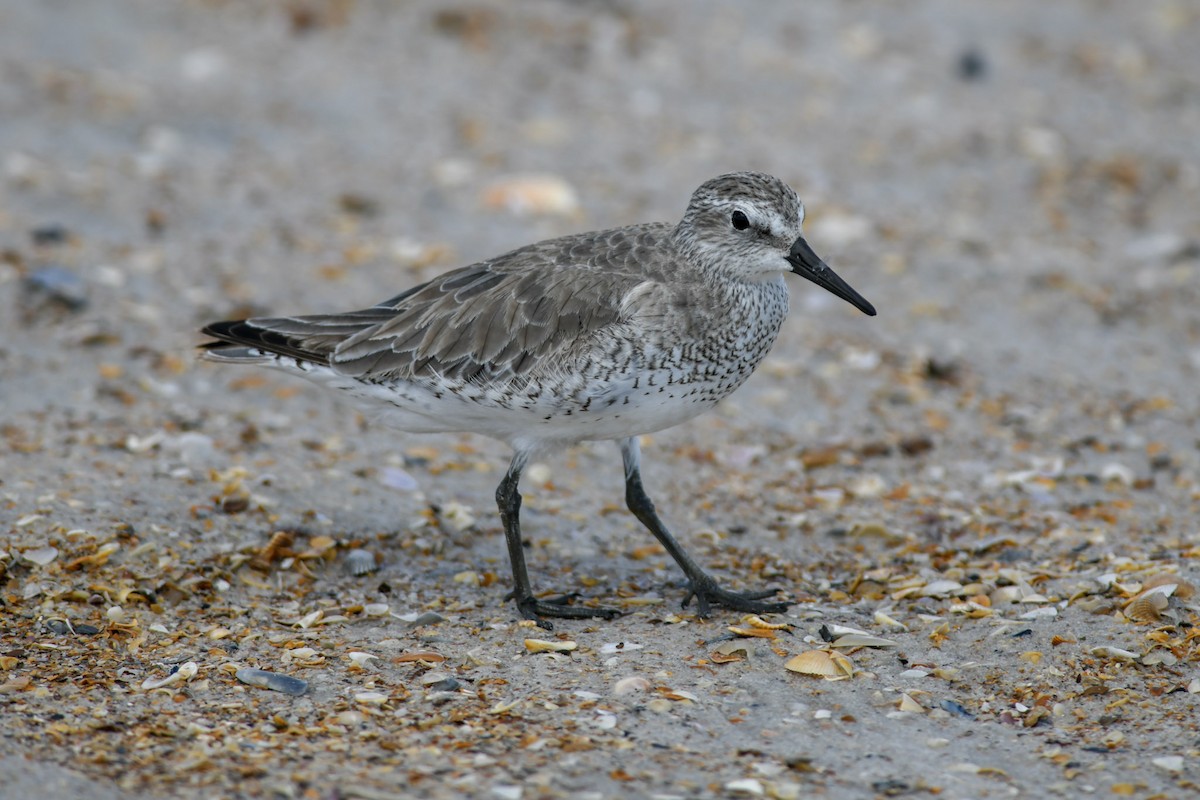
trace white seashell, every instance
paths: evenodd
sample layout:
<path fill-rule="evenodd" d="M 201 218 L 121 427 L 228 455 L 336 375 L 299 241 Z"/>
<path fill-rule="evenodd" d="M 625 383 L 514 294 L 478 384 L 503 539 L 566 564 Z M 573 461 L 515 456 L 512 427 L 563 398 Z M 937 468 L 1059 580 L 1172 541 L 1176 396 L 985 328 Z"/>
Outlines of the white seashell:
<path fill-rule="evenodd" d="M 306 629 L 312 627 L 322 620 L 324 614 L 323 610 L 319 609 L 297 620 L 294 624 L 299 627 Z"/>
<path fill-rule="evenodd" d="M 836 648 L 857 647 L 893 647 L 897 646 L 897 642 L 887 639 L 866 634 L 858 634 L 848 634 L 839 637 L 832 642 L 831 646 Z"/>
<path fill-rule="evenodd" d="M 354 696 L 354 700 L 362 704 L 369 705 L 382 705 L 388 701 L 388 695 L 380 692 L 372 691 L 357 692 Z"/>
<path fill-rule="evenodd" d="M 371 660 L 379 660 L 378 656 L 366 652 L 358 651 L 351 651 L 346 655 L 354 665 L 360 667 L 366 667 Z"/>
<path fill-rule="evenodd" d="M 440 518 L 451 525 L 456 531 L 461 532 L 473 527 L 476 523 L 476 519 L 471 508 L 456 502 L 450 502 L 443 507 Z"/>
<path fill-rule="evenodd" d="M 1139 659 L 1139 655 L 1133 652 L 1119 648 L 1108 646 L 1099 646 L 1090 649 L 1088 652 L 1092 655 L 1099 657 L 1128 662 L 1136 661 Z"/>
<path fill-rule="evenodd" d="M 1151 763 L 1155 766 L 1168 772 L 1175 773 L 1182 772 L 1184 765 L 1184 760 L 1182 756 L 1165 756 L 1152 759 Z"/>
<path fill-rule="evenodd" d="M 725 791 L 733 795 L 756 797 L 761 797 L 765 795 L 765 790 L 761 781 L 753 778 L 746 778 L 726 782 L 723 787 Z"/>
<path fill-rule="evenodd" d="M 643 649 L 644 645 L 628 642 L 619 642 L 615 643 L 604 643 L 599 651 L 603 654 L 610 654 L 633 651 Z"/>
<path fill-rule="evenodd" d="M 378 566 L 375 554 L 370 551 L 360 548 L 356 548 L 349 551 L 345 558 L 345 568 L 352 576 L 361 576 L 369 574 L 377 570 Z"/>
<path fill-rule="evenodd" d="M 38 566 L 46 566 L 55 560 L 59 554 L 58 548 L 50 546 L 28 550 L 22 553 L 22 556 L 25 560 Z"/>
<path fill-rule="evenodd" d="M 147 691 L 160 688 L 180 682 L 185 682 L 195 676 L 198 672 L 198 665 L 194 662 L 187 662 L 178 667 L 175 671 L 162 678 L 148 678 L 141 684 L 141 688 Z"/>
<path fill-rule="evenodd" d="M 639 676 L 628 676 L 617 681 L 614 686 L 613 693 L 618 696 L 629 694 L 638 691 L 648 691 L 651 687 L 650 681 L 643 677 Z"/>
<path fill-rule="evenodd" d="M 1132 469 L 1120 463 L 1113 462 L 1106 465 L 1102 468 L 1100 475 L 1101 479 L 1105 482 L 1116 482 L 1126 486 L 1130 486 L 1136 481 L 1136 475 Z"/>
<path fill-rule="evenodd" d="M 925 597 L 939 597 L 948 595 L 961 593 L 963 589 L 963 585 L 957 581 L 945 579 L 930 582 L 920 589 L 916 596 Z"/>
<path fill-rule="evenodd" d="M 874 616 L 875 622 L 880 625 L 906 631 L 908 630 L 908 626 L 898 621 L 882 611 L 875 611 Z"/>
<path fill-rule="evenodd" d="M 1043 606 L 1029 611 L 1019 615 L 1019 619 L 1052 618 L 1058 616 L 1058 611 L 1056 607 L 1052 606 Z"/>
<path fill-rule="evenodd" d="M 390 608 L 388 604 L 382 603 L 365 604 L 363 611 L 366 616 L 373 617 L 381 617 L 387 615 Z"/>

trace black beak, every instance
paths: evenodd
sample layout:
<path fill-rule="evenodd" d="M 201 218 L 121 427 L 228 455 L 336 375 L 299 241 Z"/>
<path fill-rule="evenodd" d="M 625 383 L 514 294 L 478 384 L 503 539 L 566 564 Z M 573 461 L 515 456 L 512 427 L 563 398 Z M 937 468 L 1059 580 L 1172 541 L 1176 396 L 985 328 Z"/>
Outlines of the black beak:
<path fill-rule="evenodd" d="M 871 304 L 841 278 L 815 254 L 803 237 L 799 237 L 792 246 L 786 259 L 792 266 L 792 271 L 818 285 L 851 304 L 869 316 L 876 316 L 876 310 Z"/>

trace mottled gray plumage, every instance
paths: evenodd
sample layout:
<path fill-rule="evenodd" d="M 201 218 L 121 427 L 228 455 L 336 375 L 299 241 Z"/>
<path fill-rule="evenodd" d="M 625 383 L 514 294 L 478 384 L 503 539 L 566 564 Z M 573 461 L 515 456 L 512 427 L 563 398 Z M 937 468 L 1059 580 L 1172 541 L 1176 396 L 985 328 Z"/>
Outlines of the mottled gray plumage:
<path fill-rule="evenodd" d="M 517 453 L 497 494 L 513 560 L 516 601 L 527 617 L 608 615 L 609 611 L 534 600 L 520 553 L 517 480 L 531 453 L 539 448 L 600 439 L 620 439 L 625 459 L 628 504 L 682 564 L 704 615 L 711 602 L 740 609 L 769 610 L 785 606 L 721 590 L 671 539 L 642 491 L 636 436 L 677 424 L 707 409 L 741 385 L 768 352 L 789 309 L 784 272 L 799 273 L 873 315 L 875 310 L 816 257 L 800 235 L 804 209 L 793 191 L 778 179 L 759 173 L 730 173 L 706 182 L 694 193 L 680 224 L 652 223 L 547 240 L 448 273 L 364 310 L 336 314 L 254 319 L 211 324 L 203 331 L 218 340 L 205 347 L 211 360 L 273 365 L 348 392 L 394 427 L 412 432 L 469 431 L 508 441 Z"/>

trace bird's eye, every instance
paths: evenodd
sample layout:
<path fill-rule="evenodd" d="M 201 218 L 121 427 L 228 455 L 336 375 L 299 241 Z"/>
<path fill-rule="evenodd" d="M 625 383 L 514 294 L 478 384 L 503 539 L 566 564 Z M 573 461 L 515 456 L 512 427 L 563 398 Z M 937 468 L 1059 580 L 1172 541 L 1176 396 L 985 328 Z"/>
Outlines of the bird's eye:
<path fill-rule="evenodd" d="M 731 223 L 734 228 L 739 231 L 744 231 L 750 227 L 750 222 L 745 213 L 740 210 L 734 210 L 731 216 Z"/>

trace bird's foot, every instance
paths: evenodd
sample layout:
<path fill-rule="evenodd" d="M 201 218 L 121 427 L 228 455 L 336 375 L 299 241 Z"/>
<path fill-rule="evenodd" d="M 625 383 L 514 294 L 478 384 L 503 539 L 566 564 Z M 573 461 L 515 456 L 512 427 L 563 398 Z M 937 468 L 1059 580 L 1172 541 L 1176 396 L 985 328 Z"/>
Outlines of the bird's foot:
<path fill-rule="evenodd" d="M 593 607 L 569 605 L 578 596 L 577 592 L 564 595 L 545 599 L 539 599 L 531 596 L 516 598 L 511 596 L 505 599 L 515 599 L 519 611 L 524 618 L 535 621 L 539 626 L 547 630 L 553 630 L 553 625 L 545 618 L 580 619 L 589 619 L 594 618 L 611 619 L 621 616 L 623 612 L 615 608 L 600 606 Z"/>
<path fill-rule="evenodd" d="M 732 610 L 750 613 L 782 613 L 793 603 L 789 602 L 761 602 L 766 598 L 774 596 L 779 593 L 778 589 L 757 590 L 740 593 L 722 589 L 710 575 L 704 574 L 689 581 L 688 592 L 682 603 L 682 607 L 686 608 L 694 597 L 697 602 L 697 613 L 702 619 L 710 616 L 712 606 L 718 606 Z"/>

